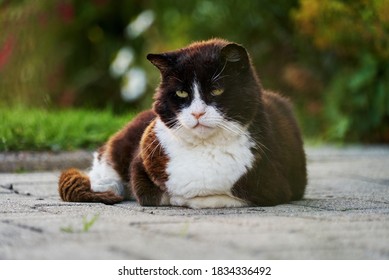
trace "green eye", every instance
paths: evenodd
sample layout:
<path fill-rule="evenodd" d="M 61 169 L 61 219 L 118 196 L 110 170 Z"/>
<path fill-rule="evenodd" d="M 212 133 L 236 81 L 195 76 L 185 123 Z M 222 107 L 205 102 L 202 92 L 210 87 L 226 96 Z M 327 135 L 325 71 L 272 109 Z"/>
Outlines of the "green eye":
<path fill-rule="evenodd" d="M 181 90 L 177 91 L 176 90 L 176 95 L 181 98 L 187 98 L 189 96 L 188 92 L 184 91 L 179 91 Z"/>
<path fill-rule="evenodd" d="M 224 91 L 224 89 L 215 89 L 213 90 L 212 90 L 211 94 L 214 96 L 220 96 Z"/>

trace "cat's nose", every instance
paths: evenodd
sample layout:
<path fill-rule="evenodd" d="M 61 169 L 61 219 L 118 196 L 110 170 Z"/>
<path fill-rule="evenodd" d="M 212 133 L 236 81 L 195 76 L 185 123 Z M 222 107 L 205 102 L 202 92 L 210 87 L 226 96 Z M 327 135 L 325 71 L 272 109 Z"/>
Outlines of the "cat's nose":
<path fill-rule="evenodd" d="M 191 113 L 197 120 L 201 118 L 201 116 L 202 116 L 206 113 L 204 112 L 193 112 Z"/>

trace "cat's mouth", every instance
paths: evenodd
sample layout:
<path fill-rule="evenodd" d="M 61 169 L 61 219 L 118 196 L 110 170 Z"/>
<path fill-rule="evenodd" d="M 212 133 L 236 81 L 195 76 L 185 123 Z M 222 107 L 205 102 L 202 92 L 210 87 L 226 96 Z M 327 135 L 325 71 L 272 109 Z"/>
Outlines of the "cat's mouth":
<path fill-rule="evenodd" d="M 206 125 L 199 122 L 194 126 L 191 128 L 194 129 L 201 128 L 212 129 L 212 127 Z"/>
<path fill-rule="evenodd" d="M 191 127 L 191 130 L 194 135 L 196 135 L 201 138 L 207 138 L 214 133 L 215 129 L 211 126 L 203 123 L 201 122 L 197 122 L 196 124 Z"/>

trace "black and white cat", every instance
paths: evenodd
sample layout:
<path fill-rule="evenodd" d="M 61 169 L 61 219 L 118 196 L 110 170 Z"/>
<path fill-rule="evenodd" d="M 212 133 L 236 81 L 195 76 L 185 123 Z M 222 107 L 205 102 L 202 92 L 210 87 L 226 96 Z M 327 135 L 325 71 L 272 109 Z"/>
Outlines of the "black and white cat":
<path fill-rule="evenodd" d="M 153 109 L 142 113 L 109 140 L 95 155 L 92 168 L 87 175 L 73 169 L 63 172 L 59 181 L 59 190 L 62 200 L 69 201 L 101 202 L 112 204 L 134 196 L 141 205 L 149 206 L 170 205 L 197 208 L 208 208 L 277 205 L 302 198 L 307 183 L 305 154 L 300 133 L 289 102 L 281 96 L 262 89 L 248 54 L 242 46 L 219 39 L 193 43 L 185 48 L 162 54 L 150 54 L 146 57 L 161 71 L 161 82 L 156 91 Z"/>

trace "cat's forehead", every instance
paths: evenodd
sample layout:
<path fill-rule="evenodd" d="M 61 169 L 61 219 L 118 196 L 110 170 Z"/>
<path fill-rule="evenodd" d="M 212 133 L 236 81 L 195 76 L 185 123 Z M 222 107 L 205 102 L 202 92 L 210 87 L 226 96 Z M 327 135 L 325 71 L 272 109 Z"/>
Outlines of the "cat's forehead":
<path fill-rule="evenodd" d="M 201 71 L 212 68 L 220 64 L 220 49 L 217 49 L 214 47 L 206 45 L 201 47 L 195 48 L 184 49 L 178 52 L 177 61 L 176 67 L 186 69 L 191 68 L 194 70 Z"/>
<path fill-rule="evenodd" d="M 216 48 L 213 46 L 206 45 L 194 48 L 184 49 L 179 51 L 174 69 L 168 74 L 173 75 L 180 76 L 181 79 L 190 80 L 197 79 L 198 81 L 209 80 L 218 68 L 219 69 L 223 67 L 222 62 L 220 58 L 220 49 Z"/>
<path fill-rule="evenodd" d="M 196 44 L 183 49 L 182 49 L 178 51 L 179 59 L 177 59 L 182 61 L 180 62 L 193 62 L 193 60 L 207 61 L 211 62 L 218 61 L 220 57 L 220 54 L 221 46 L 213 44 Z"/>

